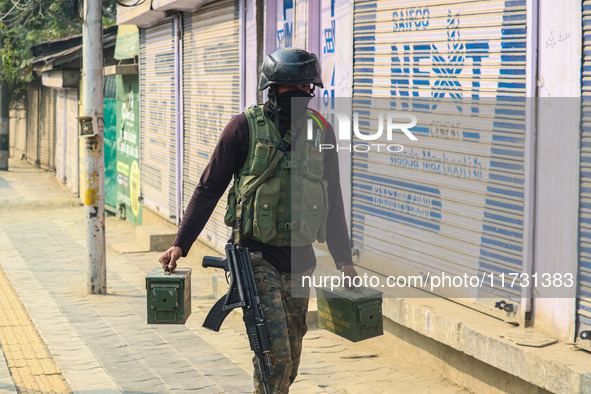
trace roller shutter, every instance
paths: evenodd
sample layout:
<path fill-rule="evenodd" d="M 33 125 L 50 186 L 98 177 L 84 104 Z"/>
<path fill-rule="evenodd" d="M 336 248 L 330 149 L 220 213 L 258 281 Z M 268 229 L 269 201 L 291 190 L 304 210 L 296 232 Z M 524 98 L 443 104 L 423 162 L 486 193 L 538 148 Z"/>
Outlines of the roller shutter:
<path fill-rule="evenodd" d="M 175 49 L 172 18 L 147 29 L 140 29 L 140 73 L 139 77 L 140 91 L 140 159 L 141 193 L 144 205 L 168 220 L 175 221 L 176 211 L 175 133 L 175 76 L 174 53 Z"/>
<path fill-rule="evenodd" d="M 40 116 L 38 142 L 39 156 L 39 167 L 46 169 L 54 169 L 55 131 L 55 116 L 56 90 L 41 85 L 40 106 Z"/>
<path fill-rule="evenodd" d="M 428 275 L 470 275 L 482 280 L 476 288 L 464 285 L 447 289 L 437 288 L 435 293 L 448 297 L 464 297 L 464 302 L 509 320 L 517 319 L 521 295 L 520 286 L 500 288 L 499 276 L 522 272 L 524 204 L 524 121 L 526 30 L 526 1 L 422 1 L 354 1 L 354 61 L 353 110 L 360 114 L 359 124 L 375 132 L 378 112 L 393 110 L 414 113 L 420 122 L 412 130 L 419 141 L 411 141 L 399 131 L 388 143 L 399 143 L 405 147 L 403 152 L 353 152 L 352 236 L 355 248 L 360 250 L 360 264 L 386 275 L 419 274 L 430 289 Z M 504 304 L 512 304 L 513 311 L 501 310 Z M 378 103 L 380 97 L 389 101 Z"/>
<path fill-rule="evenodd" d="M 234 0 L 226 0 L 212 3 L 201 8 L 196 13 L 184 14 L 183 58 L 183 116 L 184 120 L 183 163 L 183 211 L 187 206 L 189 201 L 222 131 L 232 116 L 240 112 L 239 37 L 239 3 Z M 200 238 L 222 251 L 229 235 L 229 229 L 223 224 L 223 219 L 227 195 L 223 195 Z"/>
<path fill-rule="evenodd" d="M 62 182 L 66 183 L 66 165 L 67 143 L 67 130 L 66 126 L 67 122 L 66 113 L 66 90 L 57 90 L 56 107 L 56 140 L 55 157 L 56 175 Z"/>
<path fill-rule="evenodd" d="M 9 140 L 10 144 L 10 157 L 21 159 L 26 150 L 26 109 L 19 105 L 17 108 L 10 110 L 10 136 Z"/>
<path fill-rule="evenodd" d="M 78 166 L 79 160 L 78 126 L 78 122 L 77 118 L 78 114 L 78 90 L 74 89 L 68 89 L 66 92 L 66 113 L 67 143 L 66 147 L 67 151 L 66 158 L 66 184 L 77 196 L 79 192 Z"/>
<path fill-rule="evenodd" d="M 579 256 L 580 256 L 578 278 L 577 323 L 577 344 L 591 350 L 591 226 L 591 1 L 587 0 L 583 2 L 583 40 L 584 50 L 582 84 L 582 95 L 583 111 L 581 145 L 580 213 L 579 228 L 580 239 L 579 243 L 580 247 Z"/>
<path fill-rule="evenodd" d="M 26 157 L 29 162 L 36 164 L 38 164 L 38 135 L 39 113 L 39 88 L 40 82 L 37 80 L 27 84 L 27 108 L 26 153 Z"/>
<path fill-rule="evenodd" d="M 74 89 L 61 89 L 57 91 L 56 104 L 56 130 L 55 153 L 55 162 L 56 176 L 63 182 L 64 182 L 73 193 L 78 194 L 78 121 L 76 118 L 78 115 L 78 92 Z"/>

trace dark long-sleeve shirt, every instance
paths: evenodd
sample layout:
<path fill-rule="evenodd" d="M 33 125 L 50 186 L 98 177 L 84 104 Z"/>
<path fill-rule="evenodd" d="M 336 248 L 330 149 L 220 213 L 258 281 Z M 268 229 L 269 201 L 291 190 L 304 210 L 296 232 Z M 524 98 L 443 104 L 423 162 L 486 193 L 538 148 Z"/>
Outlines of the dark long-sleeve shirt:
<path fill-rule="evenodd" d="M 242 169 L 248 156 L 250 135 L 246 114 L 242 113 L 231 119 L 224 129 L 187 207 L 173 244 L 180 247 L 185 257 L 190 248 L 205 226 L 219 200 L 224 193 L 234 175 Z M 352 263 L 349 234 L 347 228 L 340 184 L 337 151 L 324 149 L 324 177 L 328 182 L 328 194 L 330 206 L 327 227 L 327 245 L 337 267 Z M 275 247 L 244 238 L 241 244 L 253 251 L 260 251 L 267 260 L 277 269 L 284 272 L 301 273 L 315 266 L 316 260 L 312 246 L 297 247 Z M 330 127 L 324 143 L 336 146 L 334 131 Z M 290 125 L 280 124 L 279 129 L 283 136 Z"/>

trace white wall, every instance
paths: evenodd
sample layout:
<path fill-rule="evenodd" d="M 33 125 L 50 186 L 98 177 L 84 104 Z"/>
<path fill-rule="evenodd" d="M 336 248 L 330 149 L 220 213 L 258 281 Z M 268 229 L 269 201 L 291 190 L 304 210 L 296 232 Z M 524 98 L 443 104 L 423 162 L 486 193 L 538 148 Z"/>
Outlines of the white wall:
<path fill-rule="evenodd" d="M 243 34 L 245 35 L 242 41 L 244 46 L 243 55 L 244 66 L 240 66 L 245 70 L 242 74 L 244 80 L 241 86 L 244 87 L 244 108 L 241 108 L 241 111 L 250 105 L 257 104 L 257 88 L 258 84 L 257 63 L 257 48 L 259 41 L 264 37 L 257 37 L 256 4 L 256 0 L 241 0 L 245 8 L 245 15 L 244 22 L 241 22 L 241 28 L 244 28 Z"/>
<path fill-rule="evenodd" d="M 318 106 L 321 113 L 323 108 L 331 108 L 333 97 L 352 97 L 353 67 L 353 0 L 334 0 L 334 7 L 331 0 L 318 0 L 320 13 L 317 43 L 311 42 L 317 49 L 322 69 L 322 77 L 325 89 L 319 89 L 316 93 L 319 99 Z M 339 155 L 340 178 L 347 222 L 351 230 L 351 214 L 352 184 L 351 180 L 352 160 L 351 153 L 346 150 L 340 150 Z"/>
<path fill-rule="evenodd" d="M 539 4 L 538 69 L 538 87 L 539 103 L 537 121 L 536 201 L 534 251 L 534 272 L 552 274 L 570 272 L 576 275 L 578 260 L 579 159 L 580 113 L 574 98 L 567 101 L 566 97 L 580 97 L 580 86 L 582 35 L 581 28 L 582 18 L 580 1 L 562 1 L 558 4 L 552 0 L 541 0 Z M 568 298 L 564 293 L 559 296 L 541 288 L 539 292 L 549 298 L 534 298 L 533 311 L 534 326 L 544 330 L 564 340 L 572 340 L 574 329 L 576 286 L 568 290 Z"/>

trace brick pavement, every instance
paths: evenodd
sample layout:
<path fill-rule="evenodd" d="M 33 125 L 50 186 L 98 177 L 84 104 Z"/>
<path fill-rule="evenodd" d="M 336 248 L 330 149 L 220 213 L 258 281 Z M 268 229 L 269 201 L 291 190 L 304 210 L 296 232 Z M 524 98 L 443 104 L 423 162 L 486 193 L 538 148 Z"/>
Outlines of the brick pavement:
<path fill-rule="evenodd" d="M 2 293 L 0 300 L 0 343 L 6 356 L 7 367 L 9 366 L 14 384 L 20 393 L 33 393 L 49 389 L 52 392 L 69 392 L 70 388 L 35 326 L 32 322 L 22 302 L 7 277 L 4 271 L 0 269 L 0 286 Z"/>
<path fill-rule="evenodd" d="M 198 259 L 184 259 L 182 264 L 193 269 L 192 281 L 193 313 L 185 325 L 146 325 L 145 276 L 157 263 L 159 253 L 138 253 L 120 254 L 107 246 L 108 295 L 86 295 L 86 275 L 84 210 L 76 199 L 61 187 L 53 175 L 13 161 L 8 173 L 0 173 L 0 265 L 25 306 L 31 322 L 40 334 L 52 358 L 72 391 L 106 393 L 115 392 L 163 393 L 176 392 L 231 393 L 252 392 L 251 374 L 252 370 L 251 356 L 240 313 L 232 312 L 218 334 L 200 327 L 205 315 L 215 301 L 211 296 L 211 277 L 219 272 L 201 269 Z M 435 392 L 454 393 L 464 391 L 439 377 L 402 365 L 393 364 L 393 360 L 360 344 L 352 344 L 323 330 L 311 330 L 305 339 L 301 374 L 291 390 L 295 393 Z M 116 242 L 134 242 L 135 227 L 114 217 L 107 217 L 107 245 Z M 0 390 L 15 391 L 4 357 L 0 357 Z M 370 340 L 379 347 L 379 338 Z"/>

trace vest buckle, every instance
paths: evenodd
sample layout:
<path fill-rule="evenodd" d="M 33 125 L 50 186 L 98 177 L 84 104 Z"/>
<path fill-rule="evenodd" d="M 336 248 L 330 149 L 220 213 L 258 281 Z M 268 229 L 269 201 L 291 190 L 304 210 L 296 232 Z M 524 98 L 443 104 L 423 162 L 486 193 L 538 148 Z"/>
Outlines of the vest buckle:
<path fill-rule="evenodd" d="M 299 226 L 299 222 L 295 221 L 291 221 L 293 222 L 288 222 L 284 223 L 284 230 L 287 231 L 297 230 Z"/>

